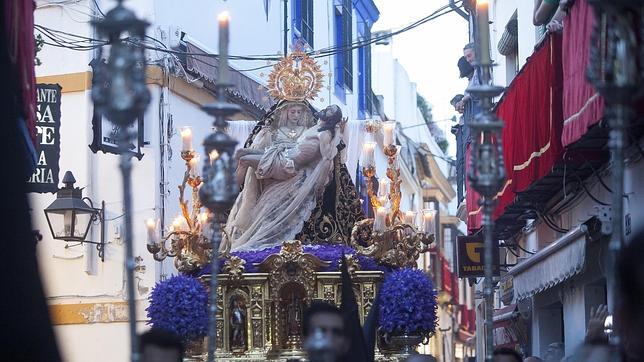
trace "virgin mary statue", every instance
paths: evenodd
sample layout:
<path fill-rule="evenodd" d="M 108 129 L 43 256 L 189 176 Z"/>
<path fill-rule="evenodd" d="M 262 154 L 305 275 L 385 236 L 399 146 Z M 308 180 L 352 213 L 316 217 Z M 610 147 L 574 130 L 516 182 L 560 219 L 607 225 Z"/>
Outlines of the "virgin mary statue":
<path fill-rule="evenodd" d="M 269 77 L 269 90 L 274 97 L 280 100 L 257 125 L 242 148 L 235 155 L 237 162 L 236 177 L 242 189 L 231 210 L 225 228 L 223 248 L 230 247 L 232 251 L 258 250 L 281 244 L 285 240 L 298 239 L 305 243 L 332 242 L 346 242 L 354 222 L 362 218 L 357 194 L 342 160 L 342 116 L 340 108 L 334 105 L 316 113 L 307 100 L 313 99 L 319 90 L 321 77 L 318 65 L 303 53 L 295 52 L 277 65 Z"/>

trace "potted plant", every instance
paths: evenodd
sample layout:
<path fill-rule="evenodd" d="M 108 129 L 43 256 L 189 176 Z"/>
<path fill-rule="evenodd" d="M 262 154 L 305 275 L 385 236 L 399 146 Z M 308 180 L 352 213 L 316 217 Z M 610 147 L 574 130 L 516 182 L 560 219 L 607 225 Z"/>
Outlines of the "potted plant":
<path fill-rule="evenodd" d="M 187 346 L 187 354 L 191 354 L 195 349 L 199 349 L 208 330 L 208 294 L 206 289 L 196 278 L 181 275 L 169 278 L 156 284 L 151 293 L 149 299 L 150 304 L 147 310 L 148 322 L 152 327 L 166 330 L 174 333 L 182 339 Z"/>
<path fill-rule="evenodd" d="M 409 268 L 402 268 L 391 272 L 386 275 L 380 290 L 380 304 L 379 323 L 380 329 L 384 334 L 386 341 L 390 341 L 392 345 L 402 353 L 407 355 L 413 353 L 417 345 L 431 337 L 435 331 L 437 320 L 437 309 L 436 292 L 429 276 L 419 269 Z"/>

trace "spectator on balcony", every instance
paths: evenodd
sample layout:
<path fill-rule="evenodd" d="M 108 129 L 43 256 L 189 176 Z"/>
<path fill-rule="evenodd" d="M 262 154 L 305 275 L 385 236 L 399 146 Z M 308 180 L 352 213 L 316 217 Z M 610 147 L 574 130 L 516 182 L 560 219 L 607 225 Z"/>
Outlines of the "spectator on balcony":
<path fill-rule="evenodd" d="M 565 17 L 569 4 L 569 0 L 535 0 L 535 4 L 533 18 L 533 22 L 535 26 L 540 26 L 544 25 L 549 32 L 560 32 L 563 28 L 563 18 Z"/>
<path fill-rule="evenodd" d="M 463 54 L 466 61 L 472 68 L 471 75 L 469 78 L 468 88 L 477 85 L 481 85 L 480 76 L 480 69 L 475 65 L 476 61 L 475 43 L 468 43 L 463 49 Z M 479 107 L 479 100 L 474 97 L 473 95 L 466 91 L 464 97 L 454 106 L 458 111 L 464 113 L 465 123 L 467 125 L 469 119 L 478 112 Z M 467 77 L 467 69 L 464 65 L 464 72 Z M 459 65 L 459 71 L 461 68 L 460 63 Z"/>

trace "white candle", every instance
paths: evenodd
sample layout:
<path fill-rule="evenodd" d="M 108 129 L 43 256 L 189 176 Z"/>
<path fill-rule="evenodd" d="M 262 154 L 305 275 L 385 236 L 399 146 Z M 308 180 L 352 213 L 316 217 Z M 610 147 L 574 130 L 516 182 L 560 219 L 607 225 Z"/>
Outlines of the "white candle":
<path fill-rule="evenodd" d="M 416 216 L 416 212 L 412 211 L 409 211 L 405 212 L 404 220 L 405 224 L 407 224 L 413 226 L 415 225 Z"/>
<path fill-rule="evenodd" d="M 190 174 L 194 176 L 198 176 L 199 174 L 199 166 L 198 168 L 199 162 L 199 158 L 198 156 L 194 156 L 189 162 Z"/>
<path fill-rule="evenodd" d="M 146 222 L 147 233 L 148 237 L 147 242 L 148 245 L 155 245 L 157 241 L 156 234 L 156 230 L 157 222 L 153 219 L 147 219 Z"/>
<path fill-rule="evenodd" d="M 181 216 L 177 216 L 173 221 L 172 225 L 173 231 L 181 231 L 182 227 L 182 223 L 183 217 Z"/>
<path fill-rule="evenodd" d="M 224 11 L 218 15 L 219 29 L 219 63 L 218 67 L 219 73 L 218 82 L 219 84 L 228 85 L 228 60 L 229 30 L 229 15 L 228 11 Z"/>
<path fill-rule="evenodd" d="M 428 209 L 424 209 L 423 211 L 422 209 L 423 217 L 423 232 L 427 234 L 435 234 L 435 224 L 434 222 L 435 218 L 436 210 Z"/>
<path fill-rule="evenodd" d="M 192 149 L 192 131 L 190 127 L 182 127 L 180 131 L 181 136 L 183 145 L 182 150 L 183 151 L 191 151 Z"/>
<path fill-rule="evenodd" d="M 209 216 L 208 212 L 203 212 L 199 214 L 199 219 L 202 225 L 207 223 Z"/>
<path fill-rule="evenodd" d="M 385 178 L 381 178 L 380 180 L 379 178 L 378 196 L 381 197 L 386 197 L 389 193 L 389 184 L 390 186 L 389 180 Z"/>
<path fill-rule="evenodd" d="M 388 147 L 394 143 L 394 134 L 396 122 L 394 121 L 388 121 L 383 123 L 382 127 L 383 133 L 383 143 L 384 147 Z"/>
<path fill-rule="evenodd" d="M 365 167 L 375 166 L 374 159 L 376 142 L 367 142 L 363 144 L 362 160 L 363 166 L 364 167 Z"/>
<path fill-rule="evenodd" d="M 489 34 L 489 21 L 488 4 L 488 0 L 477 0 L 476 4 L 478 32 L 479 45 L 479 49 L 476 51 L 479 52 L 479 61 L 481 65 L 487 65 L 491 64 L 490 57 L 489 49 L 490 45 Z"/>
<path fill-rule="evenodd" d="M 386 208 L 381 206 L 377 208 L 376 213 L 373 229 L 375 231 L 383 231 L 385 230 L 386 222 Z"/>

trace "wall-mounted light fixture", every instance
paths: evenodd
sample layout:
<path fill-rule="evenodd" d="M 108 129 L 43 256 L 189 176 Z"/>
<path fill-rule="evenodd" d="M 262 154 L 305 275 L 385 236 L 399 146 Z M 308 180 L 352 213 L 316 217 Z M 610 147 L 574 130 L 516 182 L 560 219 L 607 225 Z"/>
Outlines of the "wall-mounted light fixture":
<path fill-rule="evenodd" d="M 57 199 L 44 209 L 45 215 L 53 238 L 70 242 L 88 243 L 95 244 L 102 262 L 104 259 L 104 251 L 105 243 L 104 239 L 105 211 L 105 202 L 101 201 L 101 208 L 94 208 L 92 200 L 90 198 L 82 196 L 82 188 L 75 188 L 74 184 L 76 181 L 72 173 L 67 170 L 62 182 L 66 185 L 57 191 Z M 100 238 L 99 242 L 85 240 L 91 224 L 96 221 L 99 221 L 101 226 Z"/>

